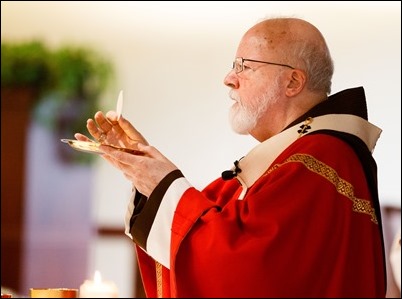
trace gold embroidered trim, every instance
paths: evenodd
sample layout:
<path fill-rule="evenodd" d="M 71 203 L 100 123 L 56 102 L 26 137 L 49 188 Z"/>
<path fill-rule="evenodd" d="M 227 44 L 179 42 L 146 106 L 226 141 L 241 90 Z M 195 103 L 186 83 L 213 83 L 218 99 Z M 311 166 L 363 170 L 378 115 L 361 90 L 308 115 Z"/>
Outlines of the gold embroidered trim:
<path fill-rule="evenodd" d="M 160 262 L 155 261 L 156 274 L 156 278 L 157 294 L 158 298 L 162 298 L 163 297 L 162 286 L 162 264 L 158 263 Z"/>
<path fill-rule="evenodd" d="M 326 179 L 334 185 L 338 193 L 342 194 L 351 200 L 353 204 L 353 211 L 366 214 L 371 216 L 371 221 L 378 225 L 378 222 L 375 213 L 375 209 L 371 205 L 370 201 L 363 199 L 357 198 L 354 194 L 354 188 L 352 184 L 343 179 L 339 177 L 337 173 L 334 169 L 310 155 L 302 154 L 295 154 L 290 157 L 280 164 L 276 164 L 265 173 L 268 174 L 277 169 L 283 165 L 287 163 L 294 162 L 299 162 L 303 164 L 307 169 L 320 175 Z"/>

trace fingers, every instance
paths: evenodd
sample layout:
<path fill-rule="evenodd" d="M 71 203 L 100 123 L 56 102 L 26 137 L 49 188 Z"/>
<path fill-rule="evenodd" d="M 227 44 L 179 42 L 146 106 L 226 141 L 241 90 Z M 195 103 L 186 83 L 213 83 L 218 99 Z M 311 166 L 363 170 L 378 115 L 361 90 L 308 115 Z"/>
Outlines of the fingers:
<path fill-rule="evenodd" d="M 134 126 L 127 120 L 126 120 L 122 115 L 118 121 L 118 122 L 120 126 L 123 131 L 127 136 L 127 137 L 133 141 L 140 142 L 146 145 L 148 145 L 148 143 L 146 140 L 138 130 L 136 130 Z"/>
<path fill-rule="evenodd" d="M 109 121 L 101 111 L 97 111 L 94 116 L 94 119 L 88 119 L 87 122 L 87 128 L 90 134 L 97 140 L 102 143 L 103 142 L 107 139 L 107 133 L 111 131 L 114 127 L 112 123 L 110 122 Z"/>
<path fill-rule="evenodd" d="M 92 141 L 91 139 L 84 135 L 80 133 L 76 133 L 75 135 L 74 133 L 74 137 L 78 140 L 83 141 Z"/>
<path fill-rule="evenodd" d="M 113 125 L 112 125 L 101 111 L 97 111 L 99 112 L 96 112 L 94 117 L 97 125 L 98 125 L 99 129 L 103 131 L 103 132 L 107 132 L 111 130 L 113 127 Z"/>
<path fill-rule="evenodd" d="M 106 113 L 106 117 L 109 122 L 115 125 L 116 124 L 118 123 L 118 116 L 116 112 L 114 111 L 109 111 Z"/>
<path fill-rule="evenodd" d="M 104 133 L 97 125 L 93 119 L 88 119 L 87 122 L 87 128 L 89 133 L 97 140 L 99 140 L 101 137 L 102 133 Z"/>
<path fill-rule="evenodd" d="M 136 186 L 137 190 L 146 196 L 149 196 L 166 175 L 177 169 L 178 169 L 175 165 L 160 153 L 155 147 L 147 145 L 140 144 L 138 144 L 138 148 L 144 151 L 145 155 L 138 155 L 127 153 L 105 145 L 101 145 L 100 148 L 103 153 L 102 157 L 103 157 L 119 169 L 124 175 L 127 178 Z"/>
<path fill-rule="evenodd" d="M 138 130 L 136 130 L 134 126 L 126 119 L 125 119 L 121 114 L 119 119 L 119 117 L 115 111 L 109 111 L 105 114 L 107 119 L 113 126 L 113 130 L 114 130 L 120 135 L 118 136 L 126 135 L 131 141 L 140 142 L 144 143 L 145 144 L 149 144 L 146 140 Z"/>
<path fill-rule="evenodd" d="M 103 159 L 104 159 L 110 163 L 112 165 L 118 169 L 121 170 L 120 163 L 120 162 L 111 156 L 109 155 L 101 155 Z"/>
<path fill-rule="evenodd" d="M 115 111 L 108 111 L 105 115 L 101 111 L 95 112 L 94 119 L 87 119 L 87 129 L 94 139 L 101 143 L 109 144 L 113 144 L 117 146 L 125 147 L 134 144 L 138 142 L 148 145 L 148 143 L 139 131 L 137 131 L 133 125 L 127 120 L 121 116 L 119 118 Z"/>

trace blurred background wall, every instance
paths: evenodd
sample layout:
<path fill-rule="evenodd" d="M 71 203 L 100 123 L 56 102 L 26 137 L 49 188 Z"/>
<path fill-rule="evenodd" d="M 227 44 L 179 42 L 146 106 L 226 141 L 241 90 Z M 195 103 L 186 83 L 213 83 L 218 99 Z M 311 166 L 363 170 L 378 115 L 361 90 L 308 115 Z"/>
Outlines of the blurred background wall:
<path fill-rule="evenodd" d="M 231 131 L 227 116 L 231 101 L 222 79 L 230 69 L 239 40 L 247 29 L 266 16 L 291 16 L 303 18 L 317 26 L 326 38 L 335 63 L 332 92 L 363 85 L 367 96 L 369 120 L 384 130 L 373 153 L 378 165 L 380 201 L 384 207 L 400 210 L 401 194 L 401 3 L 397 1 L 246 1 L 185 1 L 181 2 L 171 1 L 1 1 L 1 39 L 11 41 L 41 39 L 52 47 L 70 44 L 89 46 L 100 52 L 113 63 L 116 73 L 115 79 L 100 99 L 104 111 L 114 109 L 119 90 L 124 90 L 124 116 L 132 121 L 148 140 L 179 166 L 194 186 L 201 188 L 232 165 L 233 161 L 244 155 L 256 143 L 252 138 L 237 135 Z M 27 136 L 28 143 L 26 151 L 25 234 L 24 258 L 21 281 L 17 291 L 26 295 L 29 287 L 52 286 L 77 287 L 86 279 L 92 279 L 95 270 L 100 270 L 103 278 L 115 281 L 118 285 L 120 297 L 141 296 L 136 290 L 135 252 L 130 240 L 123 235 L 123 222 L 131 186 L 120 173 L 98 157 L 96 163 L 89 168 L 61 163 L 56 156 L 58 140 L 74 136 L 54 136 L 33 121 Z"/>

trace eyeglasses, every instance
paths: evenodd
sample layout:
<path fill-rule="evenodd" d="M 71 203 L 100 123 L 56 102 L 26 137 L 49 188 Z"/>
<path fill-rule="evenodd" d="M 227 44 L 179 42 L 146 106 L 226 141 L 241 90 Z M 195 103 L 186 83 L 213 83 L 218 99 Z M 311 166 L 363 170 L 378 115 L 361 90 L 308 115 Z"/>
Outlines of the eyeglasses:
<path fill-rule="evenodd" d="M 242 57 L 236 57 L 233 63 L 233 67 L 232 67 L 235 71 L 236 75 L 244 70 L 244 61 L 248 61 L 262 63 L 273 65 L 281 66 L 286 67 L 293 69 L 295 69 L 295 68 L 289 65 L 277 63 L 262 61 L 250 59 L 246 59 Z"/>

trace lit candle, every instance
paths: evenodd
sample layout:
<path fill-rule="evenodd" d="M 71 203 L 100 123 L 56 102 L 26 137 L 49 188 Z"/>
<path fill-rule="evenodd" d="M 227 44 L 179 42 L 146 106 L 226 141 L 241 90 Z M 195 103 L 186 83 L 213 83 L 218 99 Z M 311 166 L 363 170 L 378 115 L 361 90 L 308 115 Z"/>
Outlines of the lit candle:
<path fill-rule="evenodd" d="M 89 280 L 85 280 L 83 284 L 80 287 L 80 293 L 79 291 L 80 298 L 118 298 L 118 291 L 117 287 L 114 282 L 110 281 L 102 281 L 102 279 L 99 271 L 95 271 L 94 277 L 93 281 Z"/>

